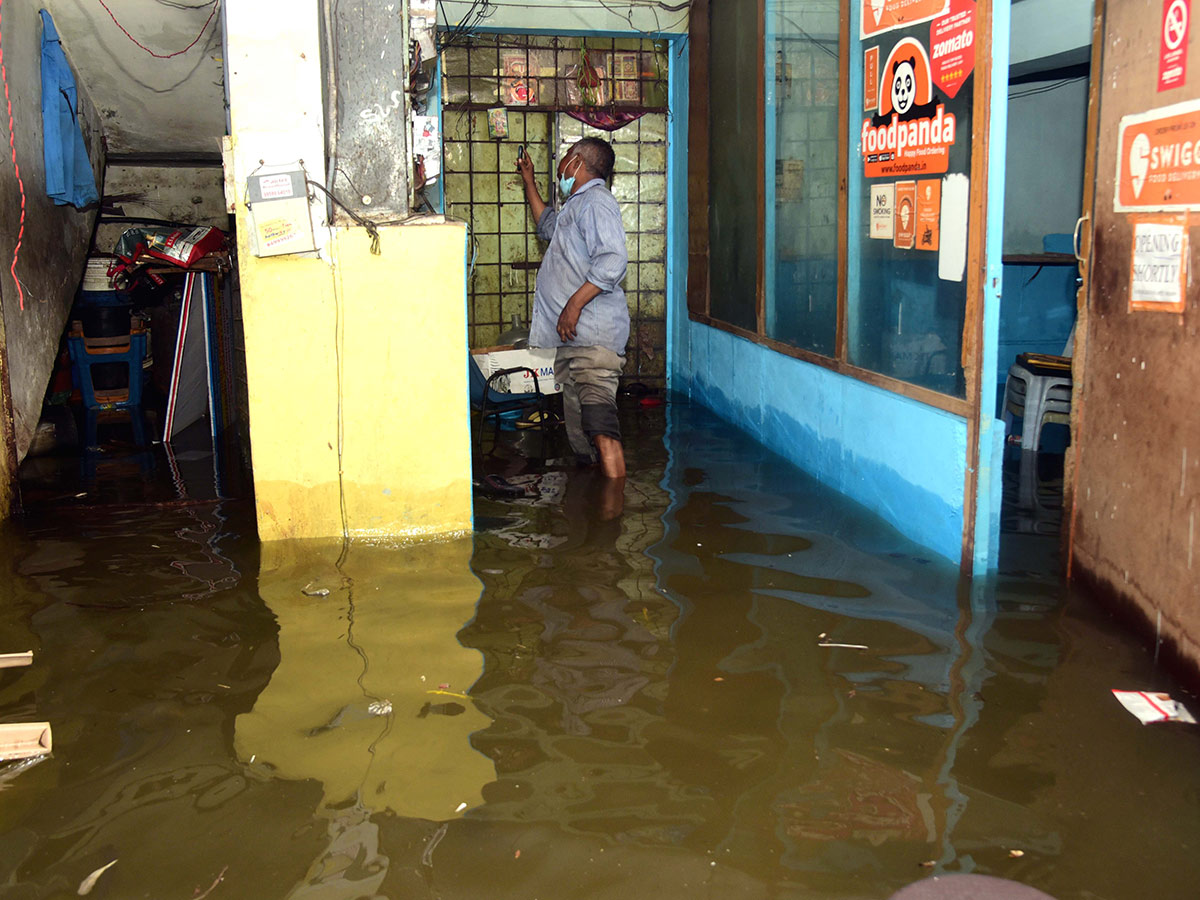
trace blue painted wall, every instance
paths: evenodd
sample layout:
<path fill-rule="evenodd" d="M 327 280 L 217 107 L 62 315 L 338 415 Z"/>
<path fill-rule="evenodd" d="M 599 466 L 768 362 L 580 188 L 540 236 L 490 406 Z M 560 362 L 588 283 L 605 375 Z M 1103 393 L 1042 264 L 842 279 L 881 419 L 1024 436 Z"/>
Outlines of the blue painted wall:
<path fill-rule="evenodd" d="M 881 515 L 907 536 L 956 563 L 961 553 L 967 433 L 964 419 L 820 367 L 775 352 L 753 342 L 683 318 L 671 359 L 674 389 L 709 408 L 798 466 Z"/>
<path fill-rule="evenodd" d="M 967 454 L 967 420 L 821 367 L 786 356 L 734 335 L 689 320 L 686 305 L 687 241 L 687 55 L 673 58 L 671 85 L 672 124 L 669 193 L 668 335 L 669 389 L 709 408 L 811 474 L 881 515 L 907 536 L 955 563 L 959 561 L 962 545 Z M 996 141 L 989 158 L 989 228 L 984 304 L 984 369 L 980 393 L 987 398 L 994 393 L 999 322 L 1001 231 L 1003 216 L 1004 142 Z M 980 421 L 979 516 L 976 527 L 975 572 L 984 572 L 997 565 L 1003 429 L 985 402 Z M 994 12 L 994 97 L 1006 97 L 1009 3 L 998 0 Z M 992 134 L 1005 134 L 1006 108 L 1001 100 L 991 110 Z"/>

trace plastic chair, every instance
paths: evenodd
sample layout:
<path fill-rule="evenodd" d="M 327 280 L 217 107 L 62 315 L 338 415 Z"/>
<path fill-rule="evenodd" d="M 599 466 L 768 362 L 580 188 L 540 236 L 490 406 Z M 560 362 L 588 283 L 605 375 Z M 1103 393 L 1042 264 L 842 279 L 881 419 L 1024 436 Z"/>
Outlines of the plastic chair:
<path fill-rule="evenodd" d="M 1030 354 L 1021 354 L 1009 371 L 1006 383 L 1003 416 L 1006 436 L 1012 432 L 1015 418 L 1022 418 L 1021 439 L 1021 452 L 1038 453 L 1041 432 L 1045 424 L 1070 424 L 1072 382 L 1070 358 Z"/>
<path fill-rule="evenodd" d="M 545 438 L 545 424 L 549 416 L 545 395 L 541 391 L 536 371 L 527 367 L 514 367 L 500 370 L 485 378 L 474 357 L 469 355 L 468 369 L 471 407 L 479 412 L 479 421 L 476 438 L 481 454 L 483 429 L 488 418 L 492 418 L 494 425 L 494 433 L 498 433 L 502 419 L 517 416 L 526 412 L 535 410 L 539 412 L 537 422 L 544 444 Z M 534 393 L 509 393 L 496 390 L 492 384 L 515 373 L 528 373 L 533 377 Z"/>

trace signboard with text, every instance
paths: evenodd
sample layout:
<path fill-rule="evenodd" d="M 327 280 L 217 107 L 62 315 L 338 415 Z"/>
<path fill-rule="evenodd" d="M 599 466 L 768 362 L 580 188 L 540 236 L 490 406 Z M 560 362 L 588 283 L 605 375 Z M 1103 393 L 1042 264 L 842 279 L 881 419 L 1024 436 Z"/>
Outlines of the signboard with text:
<path fill-rule="evenodd" d="M 1118 154 L 1115 184 L 1114 211 L 1119 212 L 1177 211 L 1200 210 L 1200 101 L 1189 101 L 1121 118 L 1118 139 Z"/>
<path fill-rule="evenodd" d="M 1190 0 L 1163 0 L 1163 11 L 1160 38 L 1160 52 L 1157 90 L 1160 92 L 1182 86 L 1186 80 L 1187 55 L 1190 18 Z"/>

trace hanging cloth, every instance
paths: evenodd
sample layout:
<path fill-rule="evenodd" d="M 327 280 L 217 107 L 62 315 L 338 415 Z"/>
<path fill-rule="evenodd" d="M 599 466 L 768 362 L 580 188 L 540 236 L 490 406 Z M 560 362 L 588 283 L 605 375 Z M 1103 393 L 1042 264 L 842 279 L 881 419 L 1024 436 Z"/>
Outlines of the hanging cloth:
<path fill-rule="evenodd" d="M 59 36 L 49 12 L 43 9 L 40 13 L 42 20 L 41 67 L 44 156 L 47 194 L 59 205 L 70 204 L 80 208 L 99 200 L 93 171 L 88 156 L 81 129 L 76 117 L 77 95 L 76 83 L 60 42 Z"/>

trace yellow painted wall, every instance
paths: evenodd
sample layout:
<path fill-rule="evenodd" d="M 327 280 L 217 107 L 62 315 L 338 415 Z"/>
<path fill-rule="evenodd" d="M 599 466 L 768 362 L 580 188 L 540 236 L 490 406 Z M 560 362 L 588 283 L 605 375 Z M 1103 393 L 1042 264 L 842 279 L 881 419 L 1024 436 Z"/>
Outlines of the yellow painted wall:
<path fill-rule="evenodd" d="M 229 174 L 234 189 L 249 394 L 251 450 L 260 539 L 264 541 L 342 536 L 402 538 L 465 532 L 471 527 L 471 496 L 465 288 L 465 226 L 449 224 L 380 227 L 381 255 L 373 256 L 363 229 L 330 227 L 324 197 L 311 198 L 309 211 L 318 253 L 255 258 L 245 196 L 247 177 L 266 168 L 302 166 L 311 180 L 323 178 L 325 149 L 319 3 L 303 0 L 281 18 L 277 4 L 234 3 L 225 10 L 230 109 Z"/>
<path fill-rule="evenodd" d="M 355 537 L 402 538 L 464 532 L 471 528 L 470 448 L 466 374 L 465 227 L 455 224 L 381 227 L 381 255 L 373 256 L 362 228 L 336 229 L 329 247 L 332 261 L 294 256 L 257 259 L 241 237 L 239 251 L 249 387 L 251 446 L 260 539 L 335 537 L 343 532 L 343 498 L 346 530 Z M 251 230 L 242 206 L 239 210 L 239 237 Z M 339 485 L 339 442 L 342 477 Z"/>

